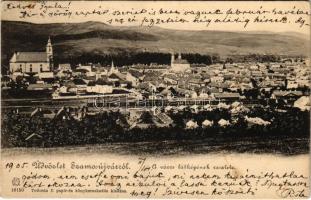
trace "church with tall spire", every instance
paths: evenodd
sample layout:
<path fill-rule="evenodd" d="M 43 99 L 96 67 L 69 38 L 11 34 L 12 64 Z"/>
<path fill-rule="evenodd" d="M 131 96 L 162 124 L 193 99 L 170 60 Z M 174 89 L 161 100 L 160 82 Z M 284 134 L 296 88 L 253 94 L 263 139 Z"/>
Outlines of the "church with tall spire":
<path fill-rule="evenodd" d="M 49 36 L 46 46 L 46 51 L 44 52 L 15 52 L 10 60 L 10 73 L 12 74 L 16 72 L 19 72 L 25 74 L 38 74 L 46 72 L 52 72 L 53 70 L 53 46 L 50 38 Z"/>
<path fill-rule="evenodd" d="M 108 75 L 110 75 L 114 73 L 119 73 L 119 70 L 116 68 L 115 68 L 113 60 L 112 60 L 110 69 L 109 70 Z"/>

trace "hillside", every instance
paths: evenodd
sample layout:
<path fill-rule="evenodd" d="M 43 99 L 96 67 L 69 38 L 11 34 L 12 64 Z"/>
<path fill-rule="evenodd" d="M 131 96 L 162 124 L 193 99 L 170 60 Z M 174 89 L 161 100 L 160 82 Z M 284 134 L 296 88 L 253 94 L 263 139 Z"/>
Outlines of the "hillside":
<path fill-rule="evenodd" d="M 176 52 L 210 54 L 217 54 L 222 57 L 230 55 L 241 55 L 254 53 L 261 54 L 296 55 L 308 55 L 308 40 L 293 34 L 284 33 L 280 34 L 265 32 L 261 33 L 251 32 L 247 33 L 237 32 L 211 31 L 187 31 L 163 29 L 158 27 L 149 28 L 143 27 L 117 27 L 111 26 L 98 22 L 70 23 L 38 24 L 27 23 L 25 22 L 2 21 L 2 64 L 7 65 L 9 59 L 14 51 L 44 51 L 45 46 L 48 36 L 51 35 L 55 53 L 59 60 L 64 61 L 86 54 L 89 55 L 125 55 L 137 52 L 159 52 L 168 53 L 173 51 Z"/>

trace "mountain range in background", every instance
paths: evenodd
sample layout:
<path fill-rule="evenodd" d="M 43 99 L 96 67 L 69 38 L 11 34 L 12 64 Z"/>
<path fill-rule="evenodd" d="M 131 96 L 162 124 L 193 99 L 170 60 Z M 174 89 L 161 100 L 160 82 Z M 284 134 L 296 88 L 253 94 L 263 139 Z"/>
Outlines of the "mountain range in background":
<path fill-rule="evenodd" d="M 120 27 L 112 26 L 99 22 L 92 21 L 80 23 L 65 23 L 37 24 L 25 22 L 9 21 L 2 21 L 2 49 L 1 53 L 2 59 L 2 65 L 7 66 L 10 59 L 14 51 L 45 51 L 45 47 L 48 37 L 51 36 L 55 55 L 62 63 L 79 57 L 83 55 L 91 55 L 120 56 L 143 52 L 166 53 L 177 52 L 188 53 L 198 53 L 204 55 L 216 55 L 222 58 L 234 55 L 265 54 L 288 56 L 309 56 L 309 40 L 307 36 L 299 33 L 291 32 L 278 33 L 272 32 L 238 32 L 216 31 L 192 31 L 165 29 L 158 27 Z"/>

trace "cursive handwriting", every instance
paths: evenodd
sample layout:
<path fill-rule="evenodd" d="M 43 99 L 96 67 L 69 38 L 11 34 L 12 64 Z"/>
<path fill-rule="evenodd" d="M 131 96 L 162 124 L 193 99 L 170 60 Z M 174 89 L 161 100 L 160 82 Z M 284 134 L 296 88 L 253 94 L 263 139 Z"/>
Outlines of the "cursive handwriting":
<path fill-rule="evenodd" d="M 293 170 L 282 172 L 272 171 L 259 171 L 248 169 L 244 170 L 238 169 L 229 164 L 221 165 L 214 165 L 211 163 L 201 163 L 197 164 L 183 163 L 168 163 L 161 164 L 152 162 L 145 158 L 138 158 L 137 162 L 125 163 L 90 163 L 70 162 L 68 163 L 35 161 L 30 165 L 27 163 L 17 163 L 11 162 L 4 165 L 7 173 L 13 175 L 12 186 L 21 188 L 22 191 L 40 192 L 73 193 L 101 191 L 107 193 L 127 194 L 131 197 L 142 198 L 162 197 L 166 198 L 198 196 L 207 197 L 220 197 L 227 196 L 232 198 L 237 197 L 252 197 L 260 194 L 259 191 L 271 192 L 282 198 L 299 198 L 308 196 L 309 186 L 308 177 Z M 14 175 L 17 170 L 23 170 L 25 173 L 20 176 Z M 50 171 L 54 173 L 48 173 Z"/>
<path fill-rule="evenodd" d="M 275 24 L 287 26 L 291 24 L 301 28 L 306 26 L 310 26 L 309 22 L 310 14 L 309 10 L 300 8 L 294 5 L 290 8 L 286 8 L 282 9 L 277 7 L 271 7 L 260 5 L 245 9 L 233 7 L 227 7 L 192 9 L 187 7 L 183 8 L 176 8 L 164 6 L 159 8 L 158 7 L 130 8 L 121 7 L 117 8 L 98 3 L 91 7 L 77 6 L 78 2 L 64 1 L 41 1 L 29 3 L 16 1 L 4 3 L 4 12 L 16 13 L 20 19 L 26 19 L 35 18 L 39 20 L 42 18 L 47 19 L 68 19 L 77 18 L 82 20 L 90 18 L 99 17 L 101 21 L 111 25 L 127 25 L 153 27 L 156 26 L 187 25 L 196 25 L 207 28 L 211 28 L 214 26 L 234 25 L 246 30 L 251 25 L 256 26 L 264 24 Z"/>

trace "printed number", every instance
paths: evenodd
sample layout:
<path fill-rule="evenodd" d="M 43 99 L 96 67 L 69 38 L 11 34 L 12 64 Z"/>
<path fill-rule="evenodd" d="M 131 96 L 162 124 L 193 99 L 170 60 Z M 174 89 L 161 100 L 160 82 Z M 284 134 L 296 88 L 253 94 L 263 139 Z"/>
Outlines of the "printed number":
<path fill-rule="evenodd" d="M 12 192 L 24 192 L 24 188 L 12 188 Z"/>

